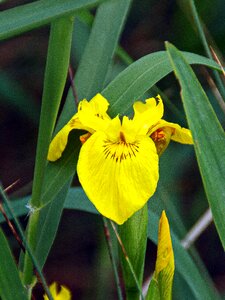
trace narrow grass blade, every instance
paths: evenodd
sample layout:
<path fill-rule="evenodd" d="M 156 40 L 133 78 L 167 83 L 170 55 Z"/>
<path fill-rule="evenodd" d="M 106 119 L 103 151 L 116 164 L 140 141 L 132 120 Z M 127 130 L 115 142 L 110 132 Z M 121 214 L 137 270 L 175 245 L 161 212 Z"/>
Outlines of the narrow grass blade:
<path fill-rule="evenodd" d="M 200 38 L 204 48 L 207 55 L 210 59 L 214 59 L 212 55 L 205 35 L 204 30 L 199 17 L 198 14 L 195 4 L 195 2 L 194 0 L 190 0 L 188 1 L 191 8 L 191 12 L 193 16 L 194 21 L 198 31 L 199 35 Z M 224 102 L 225 100 L 225 88 L 223 83 L 219 75 L 215 70 L 214 72 L 214 76 L 217 83 L 219 89 L 222 95 Z"/>
<path fill-rule="evenodd" d="M 21 282 L 19 272 L 13 257 L 7 241 L 1 229 L 0 230 L 0 247 L 1 251 L 0 260 L 0 296 L 2 300 L 10 300 L 21 299 L 28 300 L 28 296 L 27 291 Z"/>
<path fill-rule="evenodd" d="M 31 3 L 23 5 L 10 9 L 4 11 L 0 13 L 0 40 L 5 39 L 44 25 L 49 24 L 53 21 L 59 18 L 64 17 L 69 17 L 73 15 L 82 9 L 86 8 L 90 8 L 96 5 L 103 0 L 62 0 L 42 0 L 38 1 L 35 1 Z"/>
<path fill-rule="evenodd" d="M 43 95 L 39 129 L 37 150 L 36 157 L 34 177 L 31 205 L 39 208 L 40 202 L 41 191 L 44 178 L 44 172 L 46 164 L 47 153 L 56 119 L 68 72 L 73 25 L 73 19 L 68 18 L 64 18 L 56 21 L 52 24 L 50 36 L 46 70 L 45 74 Z"/>
<path fill-rule="evenodd" d="M 73 18 L 61 18 L 52 23 L 51 28 L 47 60 L 44 82 L 44 88 L 43 92 L 41 112 L 37 146 L 35 166 L 33 185 L 32 192 L 32 197 L 30 203 L 31 207 L 35 209 L 40 208 L 41 204 L 41 197 L 47 160 L 48 149 L 56 119 L 68 72 L 73 26 Z M 30 245 L 34 250 L 37 239 L 37 230 L 39 215 L 39 211 L 37 210 L 29 218 L 27 237 Z M 30 259 L 26 252 L 24 264 L 24 284 L 30 284 L 32 279 L 32 264 Z"/>
<path fill-rule="evenodd" d="M 116 0 L 112 1 L 108 1 L 102 4 L 97 11 L 96 18 L 94 19 L 93 28 L 75 77 L 75 84 L 79 98 L 80 99 L 86 98 L 89 99 L 94 96 L 97 92 L 103 88 L 104 84 L 104 80 L 117 45 L 118 38 L 123 27 L 124 23 L 131 1 L 129 0 Z M 96 52 L 95 58 L 95 62 L 93 65 L 93 56 Z M 100 44 L 98 47 L 97 40 Z M 112 31 L 112 26 L 114 27 Z"/>
<path fill-rule="evenodd" d="M 175 72 L 181 86 L 181 95 L 188 122 L 194 138 L 196 154 L 206 193 L 213 216 L 217 230 L 224 248 L 225 248 L 225 223 L 224 219 L 225 203 L 224 201 L 225 195 L 224 183 L 225 179 L 225 135 L 223 129 L 218 120 L 205 93 L 191 68 L 181 53 L 171 44 L 167 44 L 167 49 L 170 60 Z"/>
<path fill-rule="evenodd" d="M 131 1 L 129 0 L 111 0 L 104 3 L 98 8 L 89 39 L 86 46 L 85 50 L 76 73 L 74 82 L 80 101 L 84 98 L 90 99 L 90 98 L 103 89 L 106 76 L 120 36 Z M 70 91 L 65 104 L 64 108 L 57 125 L 57 130 L 61 128 L 72 116 L 75 112 L 74 100 L 73 98 L 72 91 Z"/>

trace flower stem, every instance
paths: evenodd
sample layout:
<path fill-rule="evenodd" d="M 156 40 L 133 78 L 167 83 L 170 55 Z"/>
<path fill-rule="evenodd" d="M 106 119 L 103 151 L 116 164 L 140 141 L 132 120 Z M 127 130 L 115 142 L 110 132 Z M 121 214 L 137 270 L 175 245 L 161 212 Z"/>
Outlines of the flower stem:
<path fill-rule="evenodd" d="M 147 204 L 142 209 L 137 212 L 129 219 L 125 223 L 119 227 L 119 234 L 117 231 L 113 223 L 111 223 L 114 231 L 116 235 L 121 248 L 119 252 L 123 272 L 123 276 L 125 284 L 126 294 L 127 300 L 139 300 L 139 298 L 144 299 L 141 289 L 142 284 L 145 256 L 147 240 L 147 221 L 148 223 Z"/>

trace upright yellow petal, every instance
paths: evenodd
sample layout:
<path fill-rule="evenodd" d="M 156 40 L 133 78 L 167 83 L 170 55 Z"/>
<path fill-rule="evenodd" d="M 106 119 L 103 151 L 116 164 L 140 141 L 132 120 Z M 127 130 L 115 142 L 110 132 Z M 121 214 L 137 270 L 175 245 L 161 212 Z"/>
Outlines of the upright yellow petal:
<path fill-rule="evenodd" d="M 140 137 L 139 140 L 133 143 L 126 143 L 124 139 L 123 133 L 121 133 L 121 140 L 117 142 L 110 141 L 106 133 L 100 131 L 94 133 L 83 145 L 80 152 L 77 168 L 79 179 L 84 190 L 89 198 L 99 211 L 103 215 L 113 220 L 119 224 L 123 223 L 134 213 L 142 207 L 155 192 L 159 176 L 158 171 L 158 157 L 155 146 L 152 140 L 146 136 Z"/>
<path fill-rule="evenodd" d="M 88 131 L 91 133 L 98 129 L 102 129 L 108 126 L 108 123 L 104 121 L 110 119 L 106 112 L 108 108 L 109 103 L 104 97 L 98 94 L 92 98 L 89 103 L 86 99 L 79 102 L 78 111 L 71 119 L 56 135 L 52 141 L 50 145 L 47 159 L 50 161 L 55 161 L 60 158 L 67 144 L 70 131 L 74 129 L 79 129 Z"/>
<path fill-rule="evenodd" d="M 155 271 L 157 276 L 162 270 L 166 268 L 169 262 L 174 260 L 173 250 L 172 245 L 172 243 L 170 235 L 170 230 L 168 220 L 166 216 L 165 211 L 163 211 L 160 219 L 159 226 L 158 239 L 157 258 Z"/>
<path fill-rule="evenodd" d="M 72 298 L 70 291 L 64 286 L 60 286 L 60 287 L 59 291 L 57 288 L 57 284 L 54 282 L 50 287 L 50 291 L 54 300 L 71 300 Z M 46 294 L 44 296 L 44 300 L 48 300 L 48 298 Z"/>
<path fill-rule="evenodd" d="M 108 126 L 108 122 L 110 118 L 106 112 L 108 108 L 109 104 L 107 100 L 100 94 L 99 93 L 88 102 L 87 100 L 82 100 L 78 108 L 79 118 L 80 122 L 86 127 L 89 132 L 91 132 L 99 130 L 103 130 Z"/>
<path fill-rule="evenodd" d="M 133 106 L 134 112 L 134 116 L 133 120 L 135 124 L 136 128 L 139 132 L 139 134 L 143 135 L 147 134 L 147 133 L 152 126 L 153 126 L 162 118 L 164 110 L 163 103 L 161 98 L 159 95 L 155 98 L 150 98 L 145 101 L 147 103 L 144 103 L 140 101 L 135 102 Z"/>

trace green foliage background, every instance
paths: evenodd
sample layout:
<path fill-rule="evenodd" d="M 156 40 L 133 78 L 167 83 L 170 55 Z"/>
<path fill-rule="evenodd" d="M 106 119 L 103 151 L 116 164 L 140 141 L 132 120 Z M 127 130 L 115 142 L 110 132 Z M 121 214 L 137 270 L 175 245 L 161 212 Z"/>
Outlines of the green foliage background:
<path fill-rule="evenodd" d="M 168 40 L 179 49 L 205 56 L 205 52 L 191 16 L 189 1 L 142 1 L 141 6 L 139 1 L 106 1 L 96 9 L 100 1 L 84 0 L 46 1 L 31 2 L 25 8 L 21 5 L 14 9 L 9 8 L 15 4 L 5 1 L 0 22 L 0 36 L 2 40 L 0 48 L 0 67 L 1 135 L 3 139 L 1 150 L 1 180 L 4 187 L 21 178 L 10 198 L 20 199 L 13 202 L 14 211 L 18 216 L 27 214 L 25 204 L 30 198 L 38 130 L 40 106 L 46 101 L 49 111 L 42 108 L 42 129 L 38 132 L 43 138 L 39 145 L 39 156 L 42 163 L 39 167 L 41 176 L 35 176 L 33 190 L 37 184 L 33 205 L 39 207 L 46 206 L 40 210 L 35 254 L 41 267 L 46 263 L 45 272 L 49 281 L 58 281 L 67 285 L 81 299 L 115 299 L 112 270 L 105 248 L 101 219 L 85 212 L 96 212 L 78 185 L 78 180 L 73 178 L 79 147 L 76 134 L 71 136 L 70 143 L 61 161 L 46 166 L 41 154 L 47 151 L 58 109 L 59 101 L 63 92 L 63 102 L 60 107 L 60 115 L 56 127 L 56 132 L 60 129 L 76 110 L 68 78 L 64 94 L 63 89 L 67 71 L 67 61 L 59 63 L 50 59 L 62 55 L 67 56 L 72 36 L 71 54 L 70 61 L 75 74 L 75 86 L 80 100 L 85 96 L 89 99 L 100 91 L 111 103 L 110 112 L 112 116 L 118 113 L 130 113 L 130 107 L 135 100 L 157 94 L 159 89 L 165 104 L 165 119 L 187 126 L 187 121 L 200 145 L 200 150 L 195 147 L 205 188 L 203 186 L 193 147 L 171 144 L 160 160 L 160 182 L 156 193 L 149 203 L 149 238 L 156 244 L 158 219 L 162 209 L 166 209 L 173 235 L 176 266 L 174 289 L 174 299 L 220 299 L 223 295 L 225 288 L 220 282 L 224 275 L 224 253 L 214 225 L 204 232 L 196 244 L 198 251 L 194 247 L 187 251 L 182 248 L 179 242 L 208 206 L 206 194 L 211 205 L 218 231 L 223 245 L 225 238 L 222 197 L 224 182 L 224 133 L 216 118 L 224 125 L 224 115 L 208 82 L 208 74 L 202 66 L 195 66 L 194 70 L 206 93 L 200 92 L 193 76 L 186 63 L 206 65 L 212 68 L 220 69 L 215 63 L 202 57 L 186 53 L 179 54 L 172 46 L 168 45 L 169 57 L 166 51 L 164 42 Z M 208 41 L 219 54 L 224 52 L 225 26 L 223 0 L 196 2 L 197 9 L 206 27 Z M 53 35 L 54 26 L 61 26 L 60 22 L 64 24 L 60 37 L 56 32 L 53 42 L 49 42 L 49 67 L 44 76 L 50 21 Z M 146 275 L 151 272 L 154 262 L 155 248 L 149 241 L 147 253 Z M 181 85 L 184 111 L 180 95 L 180 88 L 173 74 L 167 75 L 174 70 Z M 74 32 L 68 30 L 67 22 L 71 24 L 75 13 Z M 51 98 L 58 97 L 58 104 L 53 108 L 51 104 Z M 192 82 L 191 87 L 182 80 L 182 74 Z M 14 250 L 19 250 L 9 233 L 11 245 Z M 199 155 L 202 149 L 210 154 L 202 159 Z M 198 122 L 198 114 L 209 117 Z M 56 44 L 61 42 L 69 46 L 64 49 Z M 8 249 L 3 236 L 1 246 Z M 133 60 L 137 61 L 121 73 Z M 41 293 L 41 288 L 37 285 L 36 294 Z M 199 108 L 192 105 L 194 97 Z M 221 289 L 220 294 L 215 291 L 215 286 Z M 26 217 L 20 220 L 25 225 L 27 221 Z M 216 115 L 211 111 L 210 102 L 215 111 Z M 45 98 L 41 98 L 43 86 Z M 48 135 L 44 134 L 49 124 Z M 101 284 L 104 273 L 104 286 Z M 22 286 L 17 293 L 23 292 Z M 61 82 L 61 86 L 57 86 L 57 81 Z M 0 275 L 4 276 L 4 267 Z M 37 183 L 37 178 L 44 181 Z M 182 62 L 181 71 L 179 57 Z M 65 33 L 69 36 L 65 40 Z M 73 188 L 69 188 L 71 181 Z"/>

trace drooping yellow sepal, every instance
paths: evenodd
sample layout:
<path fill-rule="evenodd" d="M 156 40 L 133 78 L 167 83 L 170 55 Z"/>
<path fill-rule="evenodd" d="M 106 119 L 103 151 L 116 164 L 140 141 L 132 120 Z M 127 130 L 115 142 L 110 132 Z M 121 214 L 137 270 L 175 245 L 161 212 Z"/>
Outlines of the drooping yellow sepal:
<path fill-rule="evenodd" d="M 106 133 L 102 132 L 95 132 L 83 145 L 81 149 L 77 167 L 78 176 L 81 184 L 88 197 L 100 213 L 120 224 L 124 223 L 131 215 L 142 207 L 154 193 L 157 185 L 159 175 L 158 172 L 158 157 L 155 146 L 152 140 L 146 136 L 141 137 L 139 140 L 132 144 L 126 143 L 121 132 L 121 139 L 116 142 L 109 141 Z"/>
<path fill-rule="evenodd" d="M 57 285 L 55 281 L 50 287 L 50 291 L 54 300 L 70 300 L 72 299 L 71 292 L 70 293 L 69 289 L 62 285 L 61 285 L 59 290 L 57 287 Z M 48 298 L 46 294 L 44 296 L 44 300 L 48 300 Z"/>
<path fill-rule="evenodd" d="M 157 257 L 155 271 L 148 291 L 147 300 L 152 299 L 153 295 L 155 295 L 155 299 L 166 300 L 170 300 L 172 296 L 172 286 L 175 266 L 174 261 L 174 257 L 171 238 L 170 234 L 170 230 L 168 220 L 166 216 L 165 211 L 163 211 L 160 220 L 159 225 L 158 240 Z"/>

